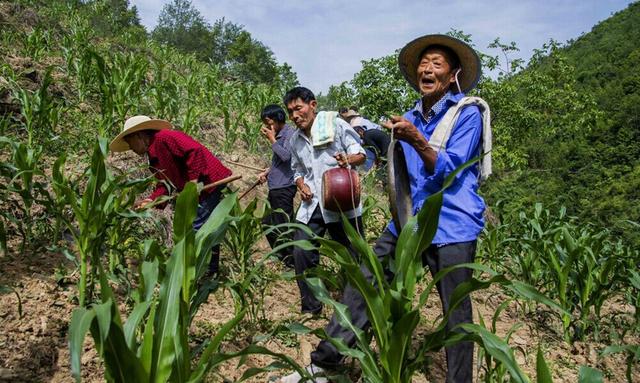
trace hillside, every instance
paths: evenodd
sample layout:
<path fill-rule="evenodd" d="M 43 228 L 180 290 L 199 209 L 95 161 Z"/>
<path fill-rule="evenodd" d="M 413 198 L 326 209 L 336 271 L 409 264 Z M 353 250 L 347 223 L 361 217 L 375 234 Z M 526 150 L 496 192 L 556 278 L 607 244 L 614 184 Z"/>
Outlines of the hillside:
<path fill-rule="evenodd" d="M 564 205 L 569 213 L 584 221 L 609 229 L 635 247 L 640 246 L 640 234 L 637 226 L 628 221 L 637 221 L 640 216 L 640 146 L 638 142 L 640 132 L 639 77 L 635 70 L 640 58 L 640 33 L 636 25 L 640 19 L 640 3 L 636 2 L 597 25 L 591 31 L 564 45 L 552 43 L 540 50 L 523 70 L 494 83 L 485 84 L 480 94 L 491 101 L 495 116 L 496 142 L 505 149 L 497 148 L 497 177 L 486 185 L 485 193 L 492 202 L 501 201 L 504 211 L 518 211 L 536 201 L 556 210 Z"/>

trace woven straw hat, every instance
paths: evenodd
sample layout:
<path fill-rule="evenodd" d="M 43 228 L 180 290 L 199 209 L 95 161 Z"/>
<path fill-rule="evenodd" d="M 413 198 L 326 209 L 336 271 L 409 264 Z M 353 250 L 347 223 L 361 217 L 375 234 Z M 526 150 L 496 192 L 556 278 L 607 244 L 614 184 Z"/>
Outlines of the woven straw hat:
<path fill-rule="evenodd" d="M 419 88 L 417 80 L 417 69 L 422 52 L 428 47 L 432 45 L 439 45 L 448 47 L 457 54 L 462 70 L 458 77 L 461 89 L 465 93 L 474 88 L 477 84 L 480 78 L 481 72 L 481 63 L 478 55 L 473 48 L 466 43 L 450 36 L 437 34 L 433 34 L 420 37 L 410 42 L 402 48 L 398 57 L 399 67 L 401 72 L 412 87 L 419 92 Z"/>
<path fill-rule="evenodd" d="M 171 129 L 173 128 L 172 124 L 167 121 L 159 119 L 151 119 L 149 116 L 139 115 L 130 118 L 125 121 L 123 131 L 111 142 L 109 147 L 112 152 L 121 152 L 129 150 L 130 148 L 128 144 L 124 139 L 124 137 L 141 130 L 158 130 Z"/>

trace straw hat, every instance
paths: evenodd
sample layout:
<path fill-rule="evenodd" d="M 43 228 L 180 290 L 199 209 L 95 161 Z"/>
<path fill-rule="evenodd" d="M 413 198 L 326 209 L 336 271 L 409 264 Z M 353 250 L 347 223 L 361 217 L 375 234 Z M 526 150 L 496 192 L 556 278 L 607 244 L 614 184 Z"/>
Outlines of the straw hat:
<path fill-rule="evenodd" d="M 352 109 L 349 109 L 347 112 L 342 114 L 341 116 L 347 121 L 351 118 L 360 116 L 361 115 Z"/>
<path fill-rule="evenodd" d="M 151 119 L 149 116 L 139 115 L 130 118 L 125 121 L 123 131 L 111 142 L 109 147 L 112 152 L 121 152 L 129 150 L 130 148 L 128 144 L 124 139 L 124 137 L 133 133 L 143 130 L 158 130 L 171 129 L 173 128 L 172 124 L 167 121 L 159 119 Z"/>
<path fill-rule="evenodd" d="M 449 48 L 457 54 L 462 70 L 459 75 L 458 78 L 462 92 L 467 92 L 475 87 L 479 80 L 481 73 L 481 64 L 479 56 L 472 47 L 460 40 L 446 35 L 433 34 L 420 37 L 410 42 L 401 50 L 398 58 L 399 66 L 401 72 L 412 87 L 419 92 L 419 88 L 417 80 L 417 69 L 421 55 L 428 46 L 435 45 L 441 45 Z"/>

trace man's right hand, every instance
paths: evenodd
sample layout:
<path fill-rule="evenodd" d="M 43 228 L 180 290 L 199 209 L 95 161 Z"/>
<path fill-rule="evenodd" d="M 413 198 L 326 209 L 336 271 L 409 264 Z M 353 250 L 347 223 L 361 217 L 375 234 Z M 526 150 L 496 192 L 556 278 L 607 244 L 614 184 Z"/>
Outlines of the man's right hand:
<path fill-rule="evenodd" d="M 148 205 L 153 202 L 153 200 L 148 198 L 146 199 L 140 200 L 135 202 L 134 205 L 134 209 L 138 210 L 142 210 L 143 209 Z"/>
<path fill-rule="evenodd" d="M 303 186 L 299 186 L 298 189 L 300 193 L 301 197 L 302 200 L 306 202 L 311 200 L 313 196 L 313 194 L 311 191 L 309 186 L 305 183 L 301 185 Z"/>
<path fill-rule="evenodd" d="M 258 179 L 260 184 L 264 184 L 267 180 L 267 177 L 269 173 L 269 169 L 266 169 L 266 170 L 258 174 Z"/>

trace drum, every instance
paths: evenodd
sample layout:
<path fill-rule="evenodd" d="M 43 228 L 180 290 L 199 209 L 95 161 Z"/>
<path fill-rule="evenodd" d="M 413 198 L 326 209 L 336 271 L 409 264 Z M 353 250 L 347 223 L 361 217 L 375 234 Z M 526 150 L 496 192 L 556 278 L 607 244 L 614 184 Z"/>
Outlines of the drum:
<path fill-rule="evenodd" d="M 361 189 L 360 188 L 360 182 L 358 174 L 355 170 L 339 167 L 327 170 L 323 175 L 322 182 L 322 189 L 323 205 L 325 209 L 335 212 L 347 212 L 352 210 L 359 206 Z"/>
<path fill-rule="evenodd" d="M 387 160 L 388 191 L 391 213 L 399 235 L 399 233 L 412 215 L 412 210 L 411 191 L 407 166 L 402 146 L 398 140 L 392 140 L 388 149 Z"/>

